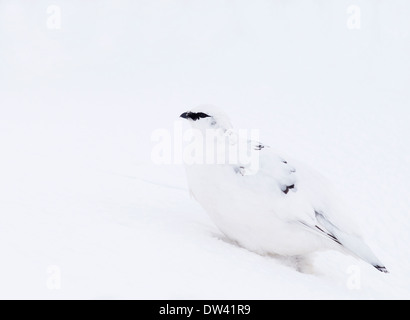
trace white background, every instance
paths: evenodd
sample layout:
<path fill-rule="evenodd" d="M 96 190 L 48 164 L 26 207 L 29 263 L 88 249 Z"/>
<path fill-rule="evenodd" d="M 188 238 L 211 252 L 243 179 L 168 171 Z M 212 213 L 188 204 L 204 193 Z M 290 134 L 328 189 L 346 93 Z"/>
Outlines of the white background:
<path fill-rule="evenodd" d="M 298 298 L 385 299 L 410 298 L 410 215 L 410 110 L 410 3 L 405 0 L 294 1 L 246 0 L 153 0 L 88 0 L 52 1 L 0 0 L 0 298 L 65 298 L 250 299 Z M 345 213 L 358 221 L 369 244 L 391 272 L 388 276 L 353 258 L 332 252 L 318 253 L 315 261 L 316 275 L 301 274 L 273 259 L 257 255 L 220 240 L 220 234 L 201 207 L 189 197 L 183 167 L 178 165 L 156 166 L 151 161 L 151 133 L 158 128 L 172 128 L 180 113 L 203 102 L 220 106 L 229 114 L 236 128 L 260 129 L 262 141 L 322 172 L 348 202 L 353 211 Z M 347 26 L 349 5 L 358 5 L 361 10 L 361 29 L 350 30 Z M 61 7 L 61 30 L 47 28 L 49 5 Z M 352 287 L 351 269 L 360 283 Z"/>

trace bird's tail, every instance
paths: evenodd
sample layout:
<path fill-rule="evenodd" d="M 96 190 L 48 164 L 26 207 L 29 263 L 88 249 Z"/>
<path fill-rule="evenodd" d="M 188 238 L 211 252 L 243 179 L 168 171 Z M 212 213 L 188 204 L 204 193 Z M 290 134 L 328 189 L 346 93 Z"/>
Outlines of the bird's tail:
<path fill-rule="evenodd" d="M 388 273 L 389 272 L 383 263 L 378 259 L 369 246 L 365 243 L 363 239 L 358 236 L 352 234 L 348 234 L 342 231 L 336 226 L 328 220 L 320 213 L 316 213 L 316 217 L 318 222 L 326 229 L 332 237 L 334 241 L 341 245 L 345 251 L 354 256 L 370 264 L 374 267 L 381 272 Z"/>
<path fill-rule="evenodd" d="M 385 266 L 376 256 L 368 245 L 364 241 L 364 240 L 357 236 L 351 234 L 347 235 L 343 234 L 343 232 L 337 232 L 336 236 L 339 240 L 343 248 L 347 251 L 352 255 L 357 257 L 357 258 L 361 259 L 370 264 L 374 267 L 381 272 L 386 273 L 390 273 Z"/>

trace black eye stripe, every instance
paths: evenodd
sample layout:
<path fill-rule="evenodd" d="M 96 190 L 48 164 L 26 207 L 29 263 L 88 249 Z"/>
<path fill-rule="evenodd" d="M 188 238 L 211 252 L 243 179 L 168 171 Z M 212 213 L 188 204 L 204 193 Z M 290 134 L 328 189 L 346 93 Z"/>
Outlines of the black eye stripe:
<path fill-rule="evenodd" d="M 201 113 L 197 113 L 197 117 L 198 115 L 201 119 L 202 118 L 210 117 L 210 116 L 204 113 L 200 112 Z"/>
<path fill-rule="evenodd" d="M 203 118 L 210 117 L 210 116 L 206 114 L 201 112 L 195 113 L 191 112 L 190 114 L 189 112 L 189 118 L 190 118 L 195 121 L 200 119 Z"/>

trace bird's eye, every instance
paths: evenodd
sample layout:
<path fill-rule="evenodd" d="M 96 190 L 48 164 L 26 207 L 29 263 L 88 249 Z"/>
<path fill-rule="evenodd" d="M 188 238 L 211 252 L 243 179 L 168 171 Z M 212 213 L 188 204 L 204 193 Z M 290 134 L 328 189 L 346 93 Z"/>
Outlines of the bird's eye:
<path fill-rule="evenodd" d="M 204 113 L 200 112 L 195 114 L 197 115 L 196 116 L 199 118 L 203 118 L 210 117 L 210 116 Z"/>

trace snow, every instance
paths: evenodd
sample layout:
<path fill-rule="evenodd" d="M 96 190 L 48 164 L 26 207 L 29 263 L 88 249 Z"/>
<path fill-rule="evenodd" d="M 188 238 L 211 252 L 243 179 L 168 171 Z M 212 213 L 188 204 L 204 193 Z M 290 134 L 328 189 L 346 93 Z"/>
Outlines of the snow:
<path fill-rule="evenodd" d="M 362 22 L 360 31 L 346 28 L 347 8 L 353 1 L 233 1 L 108 1 L 52 1 L 61 8 L 61 30 L 47 29 L 47 1 L 4 0 L 0 2 L 0 148 L 0 298 L 73 299 L 107 298 L 120 299 L 410 299 L 410 215 L 410 132 L 409 91 L 410 77 L 409 5 L 407 1 L 368 0 L 356 1 L 361 9 Z M 155 165 L 151 158 L 151 134 L 158 128 L 172 129 L 180 114 L 192 107 L 209 102 L 225 109 L 236 128 L 259 129 L 264 143 L 321 171 L 356 211 L 345 213 L 358 222 L 368 243 L 392 273 L 386 275 L 355 259 L 335 252 L 318 253 L 315 260 L 316 274 L 302 274 L 274 258 L 261 256 L 231 244 L 220 233 L 202 209 L 189 195 L 182 165 Z M 62 286 L 49 285 L 56 273 L 49 270 L 59 270 Z"/>

